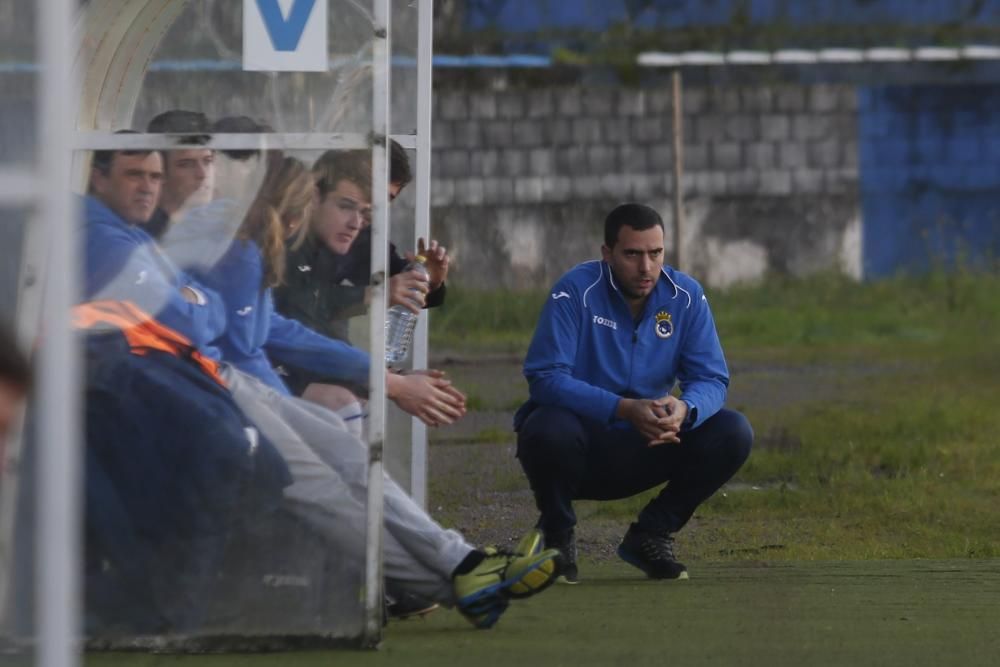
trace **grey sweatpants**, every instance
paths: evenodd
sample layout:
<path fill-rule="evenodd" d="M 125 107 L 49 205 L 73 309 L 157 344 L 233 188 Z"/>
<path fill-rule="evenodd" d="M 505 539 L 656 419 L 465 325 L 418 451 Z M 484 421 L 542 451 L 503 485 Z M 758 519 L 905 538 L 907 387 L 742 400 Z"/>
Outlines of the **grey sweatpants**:
<path fill-rule="evenodd" d="M 288 507 L 311 526 L 345 557 L 364 562 L 368 458 L 366 445 L 348 432 L 341 417 L 322 406 L 281 394 L 250 375 L 224 364 L 222 374 L 238 406 L 262 433 L 273 442 L 285 459 L 294 480 L 284 493 Z M 388 581 L 408 591 L 447 605 L 455 602 L 450 574 L 473 549 L 457 532 L 444 529 L 432 519 L 387 475 L 384 481 L 384 523 L 383 546 L 384 574 Z"/>

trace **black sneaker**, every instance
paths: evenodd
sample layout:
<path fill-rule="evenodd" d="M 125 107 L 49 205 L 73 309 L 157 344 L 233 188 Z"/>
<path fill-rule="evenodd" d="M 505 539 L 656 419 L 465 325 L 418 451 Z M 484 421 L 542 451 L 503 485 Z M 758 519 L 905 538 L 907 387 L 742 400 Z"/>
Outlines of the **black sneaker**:
<path fill-rule="evenodd" d="M 560 553 L 562 560 L 560 574 L 557 579 L 558 583 L 573 584 L 578 584 L 577 550 L 573 528 L 562 533 L 554 534 L 545 534 L 544 540 L 545 548 L 557 549 Z"/>
<path fill-rule="evenodd" d="M 385 593 L 386 610 L 385 617 L 389 619 L 396 619 L 403 620 L 414 617 L 424 617 L 439 608 L 438 604 L 423 597 L 409 592 Z"/>
<path fill-rule="evenodd" d="M 623 560 L 645 572 L 650 579 L 688 579 L 688 573 L 685 565 L 676 560 L 673 550 L 674 539 L 670 534 L 656 534 L 644 531 L 633 523 L 616 551 Z"/>

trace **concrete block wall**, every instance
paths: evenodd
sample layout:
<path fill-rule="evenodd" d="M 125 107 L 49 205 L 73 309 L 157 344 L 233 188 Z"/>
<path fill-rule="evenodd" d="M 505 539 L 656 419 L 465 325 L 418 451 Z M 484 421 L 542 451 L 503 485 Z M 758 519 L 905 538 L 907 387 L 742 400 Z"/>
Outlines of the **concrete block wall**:
<path fill-rule="evenodd" d="M 583 187 L 572 193 L 575 198 L 646 197 L 671 193 L 672 146 L 669 90 L 640 91 L 612 88 L 487 92 L 438 91 L 433 130 L 434 164 L 435 204 L 457 204 L 453 192 L 484 199 L 473 204 L 522 204 L 563 201 L 567 194 L 565 180 L 613 174 L 619 179 L 599 179 L 600 187 L 588 193 Z M 817 85 L 805 87 L 687 89 L 684 93 L 684 161 L 691 196 L 837 194 L 849 191 L 857 181 L 856 97 L 852 86 Z M 513 201 L 507 196 L 512 188 L 516 194 Z"/>
<path fill-rule="evenodd" d="M 435 103 L 432 206 L 434 233 L 453 247 L 456 278 L 472 286 L 526 287 L 552 281 L 570 265 L 598 255 L 603 217 L 617 202 L 638 201 L 653 204 L 669 223 L 673 193 L 672 104 L 669 88 L 576 87 L 491 91 L 438 88 Z M 682 268 L 718 285 L 757 278 L 769 271 L 806 272 L 839 267 L 856 274 L 860 266 L 858 195 L 857 98 L 853 85 L 782 85 L 688 87 L 683 94 L 683 190 L 688 212 L 688 228 L 682 241 L 692 264 Z M 502 239 L 500 229 L 527 237 L 529 242 Z M 740 223 L 741 209 L 755 224 Z M 826 211 L 822 219 L 808 212 Z"/>
<path fill-rule="evenodd" d="M 657 207 L 670 229 L 672 206 L 671 94 L 667 87 L 637 89 L 620 86 L 553 85 L 495 90 L 447 81 L 435 88 L 432 173 L 432 233 L 452 250 L 455 281 L 475 288 L 526 288 L 551 283 L 571 265 L 599 255 L 603 217 L 618 203 L 637 200 Z M 690 264 L 680 268 L 715 286 L 754 279 L 772 271 L 797 274 L 838 268 L 860 277 L 861 256 L 858 181 L 858 101 L 854 85 L 768 85 L 688 86 L 683 93 L 683 190 L 688 218 L 682 242 Z M 198 108 L 213 117 L 237 113 L 261 116 L 260 103 L 242 79 L 229 80 L 216 73 L 185 78 L 182 73 L 150 73 L 135 115 L 135 125 L 142 128 L 150 116 L 170 108 Z M 293 103 L 282 116 L 264 117 L 282 131 L 298 131 L 335 112 L 328 89 L 305 87 L 293 96 L 313 103 Z M 413 130 L 414 77 L 397 77 L 393 92 L 393 132 L 404 134 Z M 412 247 L 412 187 L 393 208 L 392 237 L 401 248 Z M 363 127 L 363 103 L 341 128 Z M 203 102 L 206 79 L 225 93 Z M 354 102 L 369 99 L 359 92 Z"/>

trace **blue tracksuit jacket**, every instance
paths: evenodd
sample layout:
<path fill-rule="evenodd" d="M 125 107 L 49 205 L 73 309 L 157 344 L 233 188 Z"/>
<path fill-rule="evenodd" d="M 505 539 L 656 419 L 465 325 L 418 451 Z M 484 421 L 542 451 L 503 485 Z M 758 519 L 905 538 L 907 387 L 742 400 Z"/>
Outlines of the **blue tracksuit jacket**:
<path fill-rule="evenodd" d="M 184 221 L 169 230 L 162 241 L 166 253 L 195 279 L 220 295 L 225 306 L 227 325 L 226 332 L 214 343 L 221 349 L 224 360 L 287 395 L 289 391 L 272 367 L 271 361 L 314 371 L 328 377 L 346 380 L 365 387 L 369 379 L 369 356 L 363 351 L 341 341 L 330 339 L 293 320 L 275 313 L 271 289 L 262 289 L 263 267 L 260 249 L 254 242 L 234 238 L 239 222 L 235 204 L 227 200 L 218 200 L 190 213 Z"/>
<path fill-rule="evenodd" d="M 97 199 L 89 196 L 84 199 L 85 214 L 84 235 L 84 301 L 110 300 L 131 302 L 166 326 L 184 335 L 206 356 L 217 360 L 221 359 L 221 352 L 210 343 L 226 330 L 226 316 L 221 298 L 178 269 L 159 249 L 154 240 L 142 229 L 129 224 Z M 181 296 L 182 287 L 191 287 L 202 296 L 202 304 L 190 303 Z"/>
<path fill-rule="evenodd" d="M 620 397 L 657 399 L 668 394 L 679 380 L 683 399 L 692 409 L 685 429 L 696 428 L 723 406 L 730 377 L 708 303 L 698 282 L 681 272 L 665 266 L 638 321 L 634 320 L 606 262 L 593 260 L 574 267 L 555 284 L 542 312 L 524 364 L 524 374 L 529 383 L 530 399 L 514 418 L 516 428 L 537 404 L 564 407 L 582 416 L 603 420 L 616 427 L 628 428 L 629 424 L 614 417 Z"/>

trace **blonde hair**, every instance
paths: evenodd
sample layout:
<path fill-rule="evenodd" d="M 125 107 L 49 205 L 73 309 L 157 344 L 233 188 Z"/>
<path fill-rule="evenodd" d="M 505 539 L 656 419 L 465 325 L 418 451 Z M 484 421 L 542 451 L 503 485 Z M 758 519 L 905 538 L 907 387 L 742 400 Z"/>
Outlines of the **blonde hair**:
<path fill-rule="evenodd" d="M 284 157 L 269 162 L 264 180 L 237 233 L 237 238 L 255 242 L 260 249 L 263 261 L 262 289 L 279 285 L 284 281 L 286 237 L 293 223 L 300 224 L 291 243 L 294 248 L 301 244 L 316 200 L 316 192 L 313 178 L 303 163 L 293 157 Z"/>

